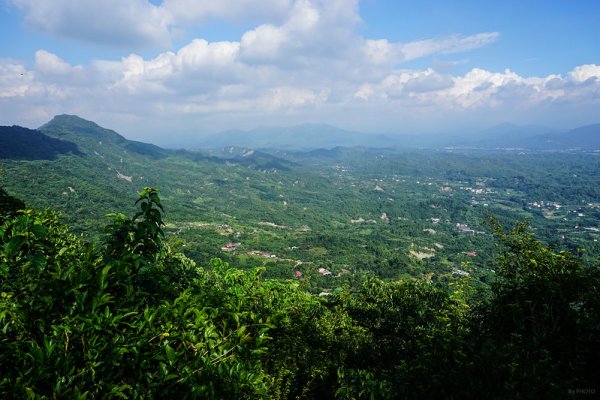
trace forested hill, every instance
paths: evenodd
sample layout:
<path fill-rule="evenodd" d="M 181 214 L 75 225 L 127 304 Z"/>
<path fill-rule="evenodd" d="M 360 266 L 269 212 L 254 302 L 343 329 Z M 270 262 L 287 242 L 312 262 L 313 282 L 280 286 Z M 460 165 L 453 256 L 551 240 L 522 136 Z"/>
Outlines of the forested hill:
<path fill-rule="evenodd" d="M 532 146 L 536 146 L 542 149 L 570 149 L 575 148 L 593 150 L 600 150 L 600 124 L 593 124 L 576 128 L 563 133 L 556 133 L 541 135 L 529 140 L 536 140 L 532 143 L 528 143 Z"/>
<path fill-rule="evenodd" d="M 86 398 L 443 399 L 566 398 L 596 390 L 600 346 L 599 261 L 600 249 L 600 156 L 584 153 L 528 154 L 440 151 L 402 152 L 391 149 L 341 148 L 304 152 L 275 151 L 271 153 L 232 147 L 204 153 L 168 150 L 127 140 L 117 133 L 75 116 L 60 116 L 40 128 L 43 135 L 75 144 L 81 153 L 65 152 L 52 159 L 2 159 L 0 202 L 0 398 Z"/>
<path fill-rule="evenodd" d="M 468 275 L 445 286 L 433 283 L 428 277 L 385 281 L 371 277 L 356 280 L 354 288 L 345 285 L 326 296 L 315 296 L 306 291 L 308 279 L 264 280 L 265 267 L 244 271 L 217 259 L 198 266 L 165 240 L 162 202 L 156 189 L 146 188 L 141 191 L 136 215 L 112 214 L 101 243 L 91 244 L 70 233 L 52 211 L 24 210 L 8 218 L 0 202 L 0 216 L 7 217 L 0 226 L 0 398 L 65 398 L 266 399 L 565 399 L 597 394 L 600 342 L 598 289 L 600 282 L 598 265 L 585 267 L 580 259 L 565 251 L 557 252 L 536 240 L 524 222 L 507 231 L 492 219 L 490 227 L 504 248 L 498 267 L 498 277 L 489 292 L 479 293 Z"/>
<path fill-rule="evenodd" d="M 120 143 L 127 141 L 124 137 L 112 130 L 103 128 L 91 121 L 89 121 L 75 115 L 62 114 L 56 116 L 50 121 L 39 128 L 39 130 L 55 134 L 61 136 L 68 136 L 71 134 L 75 133 L 79 135 L 88 136 L 97 140 L 109 140 Z"/>
<path fill-rule="evenodd" d="M 140 156 L 148 157 L 155 160 L 171 156 L 183 158 L 198 162 L 210 162 L 217 163 L 234 162 L 251 167 L 264 168 L 274 168 L 285 169 L 290 166 L 290 162 L 273 156 L 266 153 L 242 147 L 229 148 L 227 152 L 219 152 L 218 158 L 205 152 L 165 149 L 153 144 L 129 140 L 113 130 L 104 128 L 95 123 L 74 115 L 58 115 L 38 129 L 42 132 L 53 137 L 71 140 L 90 153 L 107 153 L 115 155 L 119 155 L 119 159 Z"/>
<path fill-rule="evenodd" d="M 77 116 L 64 114 L 56 116 L 50 121 L 38 129 L 48 135 L 59 138 L 63 138 L 77 142 L 84 148 L 91 150 L 95 150 L 98 145 L 104 144 L 108 146 L 115 145 L 130 152 L 153 157 L 165 156 L 167 151 L 155 145 L 146 143 L 128 140 L 113 130 L 103 128 L 91 121 L 86 120 Z"/>
<path fill-rule="evenodd" d="M 219 183 L 230 182 L 252 177 L 264 180 L 265 171 L 287 171 L 296 163 L 262 152 L 243 148 L 229 149 L 216 155 L 194 151 L 163 149 L 155 145 L 129 140 L 113 130 L 104 128 L 93 122 L 71 115 L 59 115 L 40 127 L 38 131 L 17 127 L 3 127 L 12 134 L 6 136 L 14 145 L 1 148 L 6 154 L 4 165 L 4 185 L 13 192 L 28 200 L 28 204 L 41 208 L 48 206 L 63 212 L 68 222 L 75 224 L 78 231 L 97 236 L 100 227 L 96 224 L 107 213 L 115 209 L 127 210 L 131 206 L 125 200 L 145 186 L 160 186 L 168 195 L 176 197 L 173 209 L 176 214 L 189 216 L 190 204 L 201 195 L 205 180 L 216 179 Z M 38 158 L 32 163 L 21 162 L 24 150 L 30 153 L 48 152 L 53 147 L 44 147 L 46 142 L 68 144 L 56 160 L 51 157 Z M 218 212 L 204 210 L 191 213 L 197 218 Z M 13 132 L 26 132 L 28 136 L 12 135 Z M 29 137 L 44 138 L 45 142 L 33 140 Z M 224 199 L 223 194 L 219 193 L 215 198 Z M 264 209 L 258 205 L 257 210 Z M 71 152 L 64 151 L 73 148 Z"/>
<path fill-rule="evenodd" d="M 10 195 L 0 186 L 0 224 L 2 223 L 4 218 L 8 216 L 13 216 L 17 211 L 25 208 L 25 203 L 21 200 L 14 197 Z"/>
<path fill-rule="evenodd" d="M 104 216 L 114 210 L 132 211 L 129 199 L 144 187 L 160 187 L 164 199 L 168 202 L 169 236 L 187 241 L 184 253 L 199 262 L 218 256 L 245 268 L 268 264 L 268 277 L 291 277 L 297 272 L 311 275 L 311 290 L 317 293 L 345 283 L 351 284 L 362 273 L 388 278 L 431 276 L 432 281 L 447 282 L 462 274 L 470 274 L 482 285 L 488 285 L 494 275 L 495 245 L 483 223 L 489 213 L 502 217 L 506 224 L 529 218 L 543 241 L 573 250 L 585 249 L 585 258 L 592 260 L 600 253 L 599 235 L 600 159 L 592 154 L 527 154 L 438 151 L 404 151 L 348 147 L 309 151 L 264 151 L 235 147 L 199 152 L 163 149 L 153 145 L 130 141 L 116 132 L 75 116 L 61 115 L 40 128 L 44 135 L 74 143 L 82 154 L 65 153 L 52 160 L 2 160 L 3 184 L 9 193 L 25 200 L 29 207 L 58 209 L 75 231 L 95 241 L 101 239 Z"/>
<path fill-rule="evenodd" d="M 505 123 L 462 137 L 456 137 L 450 140 L 441 140 L 441 145 L 461 148 L 496 149 L 515 149 L 541 152 L 552 151 L 577 151 L 592 152 L 600 149 L 600 124 L 592 124 L 571 129 L 559 129 L 540 126 L 522 126 Z"/>
<path fill-rule="evenodd" d="M 77 155 L 82 155 L 77 145 L 70 141 L 57 139 L 46 135 L 39 131 L 17 126 L 0 126 L 0 159 L 39 160 L 50 160 L 55 159 L 58 155 L 71 153 Z"/>

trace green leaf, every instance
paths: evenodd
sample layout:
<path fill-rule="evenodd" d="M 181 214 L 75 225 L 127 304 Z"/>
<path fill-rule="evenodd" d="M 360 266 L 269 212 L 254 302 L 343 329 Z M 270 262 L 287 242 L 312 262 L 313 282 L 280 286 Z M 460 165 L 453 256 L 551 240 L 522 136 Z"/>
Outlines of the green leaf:
<path fill-rule="evenodd" d="M 46 227 L 39 223 L 36 224 L 30 229 L 36 238 L 37 239 L 42 239 L 46 237 L 48 233 L 48 229 Z"/>
<path fill-rule="evenodd" d="M 177 356 L 177 355 L 175 351 L 172 347 L 167 344 L 165 346 L 165 351 L 167 358 L 170 362 L 174 362 L 176 360 Z"/>
<path fill-rule="evenodd" d="M 9 241 L 4 244 L 4 252 L 10 257 L 15 255 L 15 254 L 25 242 L 27 240 L 21 236 L 14 236 L 16 237 L 12 237 Z"/>

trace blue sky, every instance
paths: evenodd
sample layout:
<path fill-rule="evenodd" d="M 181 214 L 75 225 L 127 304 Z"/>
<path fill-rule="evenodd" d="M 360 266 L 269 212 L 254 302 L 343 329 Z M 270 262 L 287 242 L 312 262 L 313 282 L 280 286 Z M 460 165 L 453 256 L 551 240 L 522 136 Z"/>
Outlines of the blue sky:
<path fill-rule="evenodd" d="M 509 68 L 520 74 L 530 74 L 543 75 L 568 72 L 576 65 L 597 62 L 600 56 L 600 36 L 600 2 L 595 0 L 571 1 L 560 0 L 482 1 L 440 1 L 424 0 L 412 3 L 416 6 L 409 7 L 407 1 L 382 1 L 374 0 L 361 3 L 361 15 L 367 22 L 366 37 L 386 37 L 395 41 L 408 41 L 431 37 L 441 37 L 455 33 L 473 34 L 479 32 L 499 32 L 502 39 L 468 57 L 479 67 L 492 70 L 501 70 Z"/>
<path fill-rule="evenodd" d="M 78 114 L 133 138 L 162 144 L 232 128 L 323 122 L 354 130 L 404 133 L 474 131 L 499 123 L 536 124 L 566 128 L 600 121 L 600 0 L 445 1 L 363 0 L 87 0 L 0 0 L 0 123 L 37 127 L 59 113 Z"/>

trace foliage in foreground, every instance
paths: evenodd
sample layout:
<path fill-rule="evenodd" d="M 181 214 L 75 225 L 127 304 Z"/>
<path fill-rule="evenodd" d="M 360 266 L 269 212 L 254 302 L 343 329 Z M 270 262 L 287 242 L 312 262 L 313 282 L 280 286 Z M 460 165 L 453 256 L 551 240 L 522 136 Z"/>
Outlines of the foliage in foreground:
<path fill-rule="evenodd" d="M 597 390 L 600 318 L 598 267 L 584 268 L 574 256 L 542 246 L 522 223 L 507 233 L 495 222 L 492 227 L 504 246 L 500 276 L 487 297 L 476 294 L 467 280 L 456 282 L 447 290 L 425 281 L 365 281 L 358 291 L 342 288 L 324 299 L 307 294 L 300 281 L 273 281 L 262 279 L 262 270 L 240 271 L 217 259 L 205 270 L 172 249 L 162 239 L 162 206 L 156 189 L 146 188 L 138 201 L 140 211 L 132 218 L 114 213 L 102 246 L 93 246 L 72 235 L 53 212 L 25 210 L 6 218 L 0 230 L 0 397 L 5 398 L 368 398 L 564 398 L 582 389 Z"/>

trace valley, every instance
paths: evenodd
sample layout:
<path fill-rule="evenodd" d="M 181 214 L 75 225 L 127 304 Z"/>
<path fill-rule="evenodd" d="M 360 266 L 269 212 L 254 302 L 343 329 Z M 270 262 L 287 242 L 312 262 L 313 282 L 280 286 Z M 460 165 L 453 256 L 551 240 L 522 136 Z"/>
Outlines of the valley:
<path fill-rule="evenodd" d="M 132 201 L 142 187 L 158 187 L 165 207 L 166 232 L 173 245 L 202 266 L 215 256 L 243 270 L 265 265 L 267 278 L 292 279 L 299 276 L 310 281 L 311 290 L 321 293 L 346 284 L 352 285 L 370 275 L 386 278 L 425 278 L 444 285 L 460 276 L 470 275 L 484 287 L 493 280 L 497 255 L 496 243 L 485 223 L 493 215 L 508 227 L 520 220 L 529 220 L 536 235 L 546 243 L 580 253 L 588 264 L 600 255 L 599 235 L 600 161 L 597 155 L 580 152 L 525 152 L 442 149 L 416 150 L 386 148 L 342 147 L 305 151 L 233 147 L 201 151 L 167 150 L 148 144 L 129 141 L 116 133 L 74 116 L 59 116 L 39 129 L 46 135 L 77 145 L 52 159 L 2 159 L 2 186 L 34 208 L 50 207 L 62 213 L 64 221 L 93 242 L 100 240 L 108 212 L 133 210 Z"/>
<path fill-rule="evenodd" d="M 237 147 L 197 150 L 171 150 L 133 141 L 80 117 L 61 115 L 36 130 L 18 127 L 1 127 L 0 236 L 0 366 L 0 393 L 9 398 L 223 398 L 240 399 L 446 398 L 456 392 L 459 398 L 538 398 L 563 398 L 576 387 L 593 387 L 597 380 L 599 256 L 600 160 L 595 152 L 567 149 L 559 151 L 437 148 L 428 149 L 339 147 L 311 150 Z"/>
<path fill-rule="evenodd" d="M 0 212 L 0 399 L 355 400 L 465 400 L 592 399 L 600 390 L 600 1 L 483 1 L 301 0 L 204 1 L 171 0 L 69 1 L 6 0 L 0 10 Z"/>

